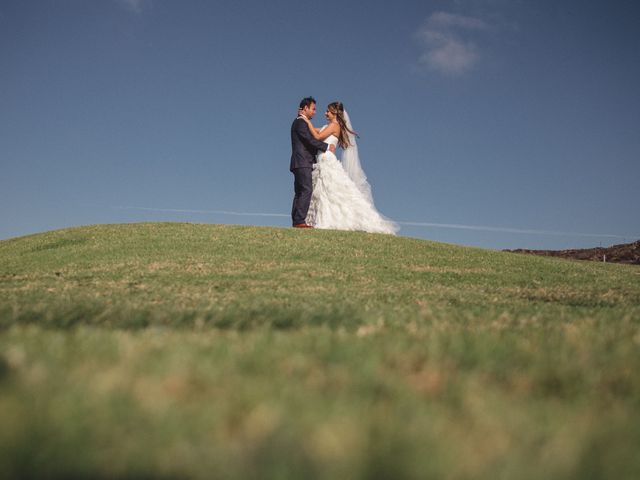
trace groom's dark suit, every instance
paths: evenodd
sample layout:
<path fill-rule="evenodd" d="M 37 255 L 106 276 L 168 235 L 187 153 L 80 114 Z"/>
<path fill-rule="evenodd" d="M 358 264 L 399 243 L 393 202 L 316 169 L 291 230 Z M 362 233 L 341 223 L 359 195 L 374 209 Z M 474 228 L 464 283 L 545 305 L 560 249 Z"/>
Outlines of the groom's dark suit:
<path fill-rule="evenodd" d="M 291 134 L 292 152 L 290 166 L 290 170 L 294 175 L 294 188 L 295 194 L 291 213 L 293 225 L 304 224 L 310 204 L 312 189 L 312 173 L 313 165 L 316 161 L 316 154 L 320 151 L 324 152 L 328 149 L 328 144 L 315 139 L 311 133 L 308 125 L 302 118 L 298 117 L 293 122 L 291 128 Z"/>

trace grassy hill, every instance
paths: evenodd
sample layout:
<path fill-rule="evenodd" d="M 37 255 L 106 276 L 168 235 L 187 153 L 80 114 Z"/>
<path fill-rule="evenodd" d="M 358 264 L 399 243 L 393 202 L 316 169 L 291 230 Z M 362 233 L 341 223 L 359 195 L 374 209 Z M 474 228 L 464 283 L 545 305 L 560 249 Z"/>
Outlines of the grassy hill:
<path fill-rule="evenodd" d="M 640 375 L 640 270 L 633 266 L 578 262 L 461 247 L 419 240 L 362 233 L 164 223 L 80 227 L 0 241 L 0 478 L 487 478 L 638 478 L 640 474 Z"/>

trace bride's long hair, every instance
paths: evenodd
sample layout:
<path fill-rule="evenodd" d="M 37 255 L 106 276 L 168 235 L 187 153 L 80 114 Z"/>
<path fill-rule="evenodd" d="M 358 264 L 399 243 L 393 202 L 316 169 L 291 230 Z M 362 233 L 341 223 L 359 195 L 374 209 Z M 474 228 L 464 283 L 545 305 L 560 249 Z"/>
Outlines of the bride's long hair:
<path fill-rule="evenodd" d="M 343 150 L 352 145 L 349 139 L 349 133 L 357 137 L 357 133 L 351 130 L 347 125 L 347 121 L 345 120 L 344 109 L 342 102 L 333 102 L 328 105 L 327 109 L 336 116 L 336 120 L 340 127 L 340 132 L 338 140 L 338 144 Z"/>

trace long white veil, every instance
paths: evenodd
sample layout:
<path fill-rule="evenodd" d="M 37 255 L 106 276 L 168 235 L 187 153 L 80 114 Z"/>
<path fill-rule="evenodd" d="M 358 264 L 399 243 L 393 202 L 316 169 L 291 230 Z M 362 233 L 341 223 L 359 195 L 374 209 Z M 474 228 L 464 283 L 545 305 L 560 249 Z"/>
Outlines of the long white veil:
<path fill-rule="evenodd" d="M 367 201 L 372 205 L 374 204 L 370 185 L 360 163 L 358 149 L 355 135 L 348 131 L 347 133 L 350 145 L 350 146 L 343 150 L 341 161 L 345 170 L 348 175 L 354 182 Z M 348 130 L 354 131 L 348 114 L 346 110 L 344 110 L 344 116 Z"/>

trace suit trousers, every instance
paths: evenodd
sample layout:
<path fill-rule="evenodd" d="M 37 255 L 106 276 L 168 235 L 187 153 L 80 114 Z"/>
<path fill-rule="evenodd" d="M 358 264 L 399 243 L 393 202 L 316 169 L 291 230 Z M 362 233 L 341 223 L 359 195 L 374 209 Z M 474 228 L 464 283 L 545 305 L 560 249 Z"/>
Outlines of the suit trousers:
<path fill-rule="evenodd" d="M 312 175 L 313 167 L 305 168 L 294 168 L 292 172 L 294 175 L 294 196 L 291 215 L 293 225 L 301 224 L 305 223 L 311 199 L 312 189 Z"/>

